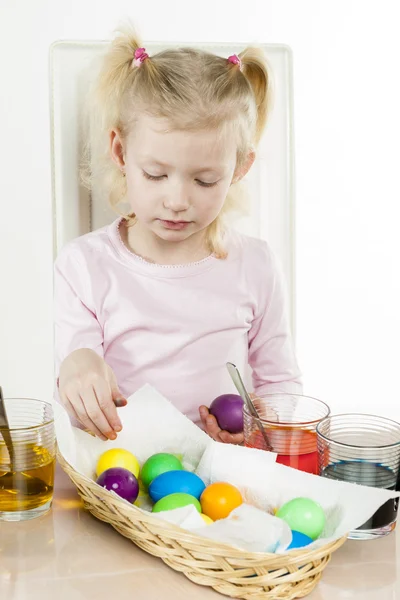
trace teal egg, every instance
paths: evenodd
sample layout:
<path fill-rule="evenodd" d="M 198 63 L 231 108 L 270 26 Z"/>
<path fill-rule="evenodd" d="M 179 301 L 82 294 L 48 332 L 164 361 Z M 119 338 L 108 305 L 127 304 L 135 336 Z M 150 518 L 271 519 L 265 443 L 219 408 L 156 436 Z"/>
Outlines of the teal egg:
<path fill-rule="evenodd" d="M 176 493 L 181 493 L 188 494 L 199 500 L 202 493 L 206 487 L 203 481 L 194 473 L 182 470 L 173 470 L 161 474 L 152 481 L 148 489 L 149 494 L 153 501 L 157 502 L 164 497 Z"/>
<path fill-rule="evenodd" d="M 325 515 L 321 506 L 316 502 L 308 498 L 296 498 L 284 504 L 277 512 L 276 516 L 284 520 L 292 530 L 299 532 L 314 540 L 318 538 L 322 532 L 325 525 Z"/>
<path fill-rule="evenodd" d="M 198 512 L 201 513 L 201 507 L 199 501 L 194 497 L 188 494 L 184 493 L 175 493 L 164 497 L 157 502 L 153 507 L 152 512 L 159 512 L 171 510 L 193 504 Z"/>
<path fill-rule="evenodd" d="M 168 453 L 157 453 L 148 458 L 141 469 L 141 480 L 147 488 L 153 480 L 161 474 L 168 471 L 174 470 L 174 471 L 183 469 L 181 462 L 175 455 Z"/>

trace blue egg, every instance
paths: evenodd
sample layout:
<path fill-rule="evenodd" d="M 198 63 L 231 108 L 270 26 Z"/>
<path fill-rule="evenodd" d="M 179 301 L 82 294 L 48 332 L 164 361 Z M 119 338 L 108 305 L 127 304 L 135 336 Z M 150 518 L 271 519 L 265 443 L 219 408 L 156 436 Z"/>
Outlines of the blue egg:
<path fill-rule="evenodd" d="M 175 493 L 187 493 L 199 499 L 206 486 L 200 478 L 192 472 L 180 470 L 172 470 L 161 474 L 154 479 L 149 486 L 148 492 L 153 501 L 155 502 L 168 495 Z"/>
<path fill-rule="evenodd" d="M 292 531 L 292 541 L 290 545 L 288 546 L 287 550 L 296 549 L 304 547 L 312 543 L 313 541 L 310 537 L 300 532 L 293 530 Z"/>

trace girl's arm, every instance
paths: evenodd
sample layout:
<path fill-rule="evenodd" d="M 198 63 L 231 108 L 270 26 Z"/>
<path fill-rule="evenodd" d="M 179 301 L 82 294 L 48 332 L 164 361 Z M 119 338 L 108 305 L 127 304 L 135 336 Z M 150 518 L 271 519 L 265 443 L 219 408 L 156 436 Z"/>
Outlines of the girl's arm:
<path fill-rule="evenodd" d="M 62 251 L 54 266 L 54 310 L 55 332 L 55 367 L 57 380 L 56 395 L 68 412 L 70 416 L 96 435 L 103 439 L 115 439 L 117 431 L 121 430 L 121 423 L 114 404 L 123 405 L 127 403 L 118 389 L 114 373 L 104 360 L 102 328 L 96 317 L 94 308 L 91 304 L 87 283 L 89 275 L 85 267 L 69 248 Z"/>
<path fill-rule="evenodd" d="M 259 278 L 258 287 L 259 305 L 248 337 L 249 341 L 249 363 L 253 371 L 253 388 L 256 393 L 295 393 L 302 394 L 301 374 L 296 357 L 288 318 L 287 299 L 287 293 L 281 266 L 276 258 L 269 249 L 265 269 L 266 276 Z"/>

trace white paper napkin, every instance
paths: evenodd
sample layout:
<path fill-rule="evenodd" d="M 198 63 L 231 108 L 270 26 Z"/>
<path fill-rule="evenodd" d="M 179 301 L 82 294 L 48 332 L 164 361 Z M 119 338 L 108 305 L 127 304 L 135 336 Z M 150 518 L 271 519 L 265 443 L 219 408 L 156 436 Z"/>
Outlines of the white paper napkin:
<path fill-rule="evenodd" d="M 322 536 L 311 545 L 316 547 L 339 538 L 366 522 L 383 503 L 392 498 L 399 497 L 400 493 L 333 480 L 305 473 L 276 463 L 276 454 L 255 449 L 215 442 L 204 432 L 182 414 L 167 400 L 151 386 L 146 385 L 128 399 L 128 405 L 118 410 L 124 428 L 115 441 L 104 442 L 72 426 L 64 409 L 59 405 L 54 406 L 56 431 L 59 450 L 64 457 L 78 472 L 94 479 L 97 460 L 104 451 L 112 447 L 124 448 L 132 452 L 142 465 L 148 457 L 157 452 L 169 452 L 182 455 L 183 468 L 196 472 L 203 480 L 206 485 L 218 481 L 228 482 L 238 487 L 242 493 L 246 504 L 233 511 L 230 517 L 207 526 L 194 508 L 189 507 L 158 513 L 157 518 L 162 518 L 204 536 L 252 551 L 285 551 L 291 540 L 290 529 L 281 520 L 268 514 L 289 500 L 298 497 L 308 497 L 320 503 L 326 514 L 326 524 Z M 151 504 L 138 501 L 137 505 L 148 508 Z"/>

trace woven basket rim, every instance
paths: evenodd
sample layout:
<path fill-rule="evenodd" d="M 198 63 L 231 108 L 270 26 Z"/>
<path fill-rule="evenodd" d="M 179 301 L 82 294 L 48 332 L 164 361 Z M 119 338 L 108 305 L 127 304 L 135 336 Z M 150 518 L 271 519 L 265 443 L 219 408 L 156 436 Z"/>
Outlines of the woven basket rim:
<path fill-rule="evenodd" d="M 146 518 L 151 519 L 157 519 L 164 528 L 181 533 L 184 532 L 195 541 L 200 538 L 204 540 L 203 536 L 199 536 L 177 525 L 156 517 L 150 512 L 127 502 L 98 485 L 95 481 L 77 471 L 64 457 L 57 447 L 57 458 L 64 471 L 68 474 L 68 471 L 77 476 L 92 489 L 96 485 L 96 493 L 107 502 L 124 507 L 125 510 L 130 509 L 134 513 L 142 515 Z M 233 551 L 238 556 L 252 557 L 256 560 L 264 560 L 268 558 L 277 558 L 276 553 L 250 551 L 225 543 L 214 540 L 210 538 L 208 543 L 215 548 L 227 551 L 232 555 Z M 347 538 L 347 535 L 307 552 L 310 556 L 305 560 L 314 560 L 318 559 L 318 555 L 322 556 L 332 552 L 344 543 Z M 284 553 L 278 554 L 282 557 L 286 555 L 288 562 L 297 562 L 298 558 L 308 554 L 304 548 Z"/>

